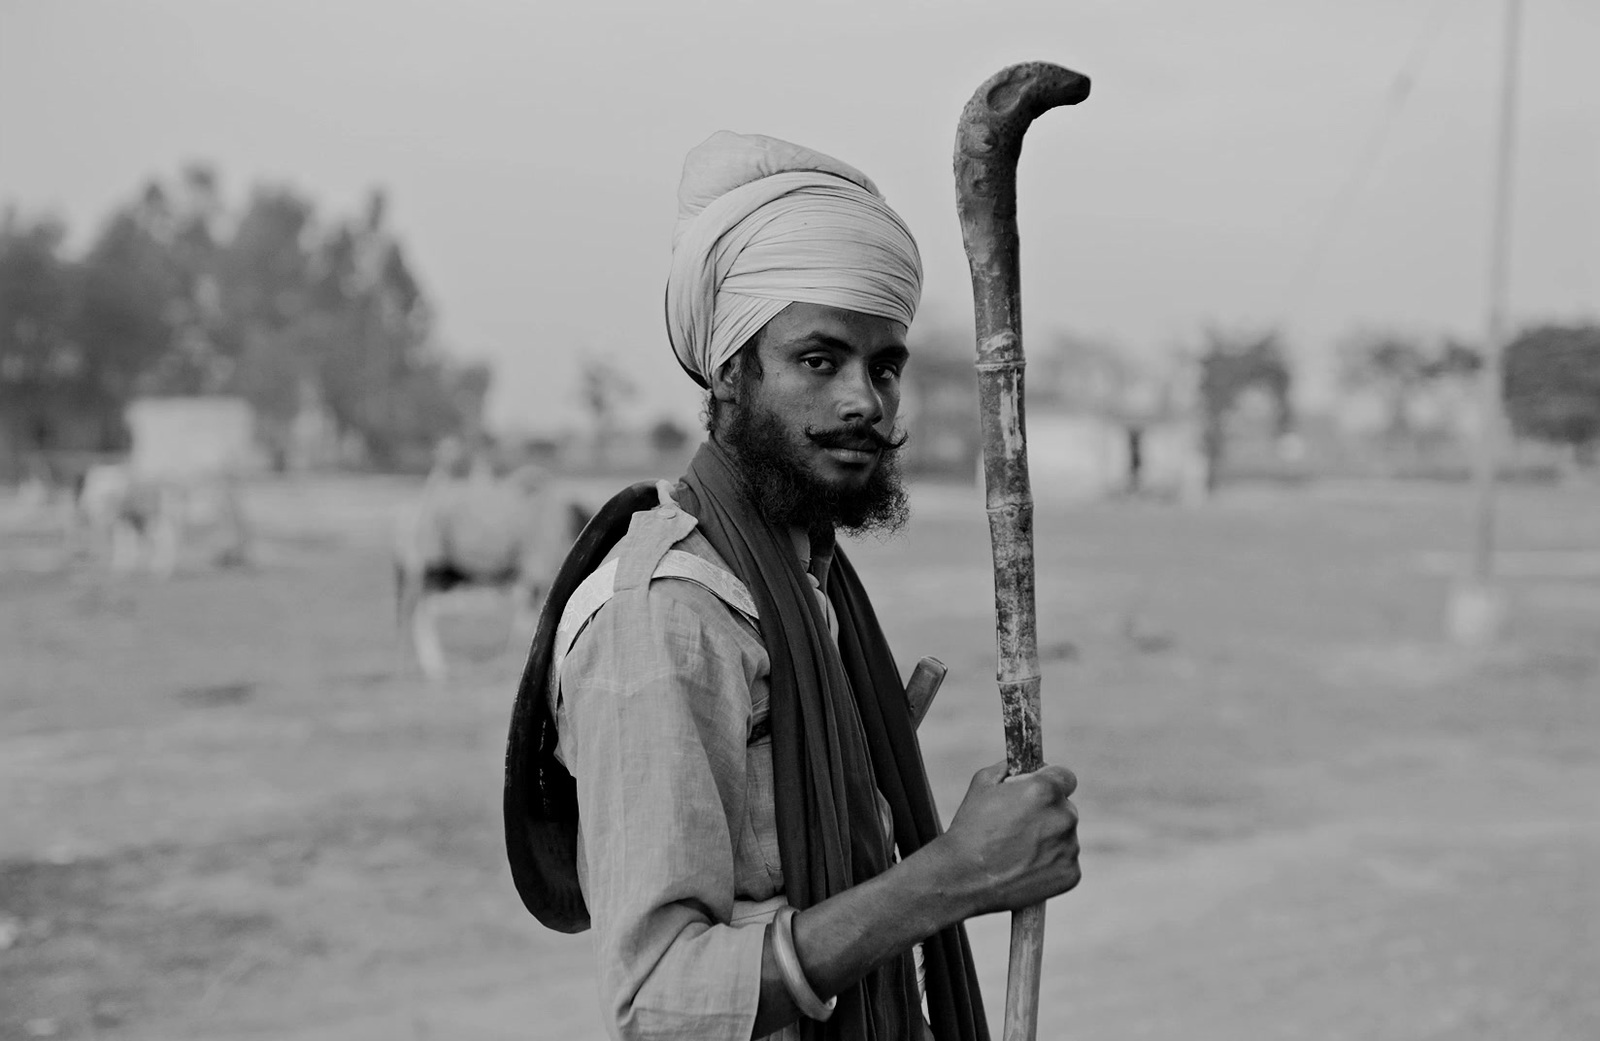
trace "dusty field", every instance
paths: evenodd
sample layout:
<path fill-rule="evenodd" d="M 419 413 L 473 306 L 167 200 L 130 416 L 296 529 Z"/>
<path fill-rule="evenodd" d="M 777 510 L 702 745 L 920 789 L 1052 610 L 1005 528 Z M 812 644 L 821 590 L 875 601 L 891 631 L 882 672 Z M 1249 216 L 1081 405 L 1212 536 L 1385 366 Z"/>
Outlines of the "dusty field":
<path fill-rule="evenodd" d="M 1238 493 L 1194 512 L 1146 504 L 1041 510 L 1039 569 L 1049 755 L 1080 772 L 1086 882 L 1051 907 L 1041 1037 L 1115 1039 L 1582 1039 L 1600 1032 L 1600 494 L 1519 489 L 1505 500 L 1503 543 L 1516 552 L 1512 635 L 1495 652 L 1467 655 L 1438 641 L 1445 584 L 1439 556 L 1465 541 L 1461 488 Z M 253 572 L 189 572 L 170 583 L 40 574 L 38 540 L 1 536 L 0 671 L 0 1037 L 181 1039 L 598 1038 L 589 941 L 545 933 L 521 910 L 504 866 L 499 833 L 499 761 L 517 664 L 476 637 L 480 660 L 445 691 L 425 687 L 397 650 L 383 532 L 405 486 L 367 482 L 253 489 L 263 559 Z M 908 538 L 855 550 L 904 664 L 934 652 L 953 668 L 923 734 L 941 808 L 953 811 L 971 771 L 1001 754 L 992 673 L 986 533 L 974 494 L 926 488 Z M 974 922 L 992 1019 L 1003 1000 L 1005 920 Z"/>

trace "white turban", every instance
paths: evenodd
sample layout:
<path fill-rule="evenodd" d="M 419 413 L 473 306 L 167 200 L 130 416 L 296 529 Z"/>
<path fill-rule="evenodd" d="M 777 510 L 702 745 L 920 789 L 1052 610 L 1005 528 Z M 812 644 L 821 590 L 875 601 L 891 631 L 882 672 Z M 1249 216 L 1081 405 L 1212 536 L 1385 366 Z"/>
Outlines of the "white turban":
<path fill-rule="evenodd" d="M 789 303 L 801 302 L 832 306 L 887 318 L 910 326 L 920 298 L 922 278 L 920 255 L 909 229 L 863 173 L 829 156 L 774 138 L 720 131 L 690 152 L 685 162 L 666 295 L 666 318 L 670 342 L 683 368 L 705 387 L 719 368 Z"/>

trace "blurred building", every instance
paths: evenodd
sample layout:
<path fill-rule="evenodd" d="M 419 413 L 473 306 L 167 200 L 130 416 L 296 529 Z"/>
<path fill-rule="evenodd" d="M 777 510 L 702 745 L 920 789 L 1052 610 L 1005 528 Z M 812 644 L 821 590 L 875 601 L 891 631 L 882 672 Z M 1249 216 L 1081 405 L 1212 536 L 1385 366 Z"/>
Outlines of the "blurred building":
<path fill-rule="evenodd" d="M 1187 497 L 1205 476 L 1192 395 L 1193 373 L 1179 364 L 1159 365 L 1100 342 L 1064 337 L 1043 345 L 1028 362 L 1025 403 L 1031 485 L 1037 497 L 1082 500 L 1129 494 Z M 901 407 L 909 438 L 905 465 L 910 474 L 982 480 L 982 447 L 976 372 L 971 358 L 935 335 L 908 369 Z"/>
<path fill-rule="evenodd" d="M 267 458 L 257 442 L 254 409 L 242 398 L 215 396 L 134 399 L 126 409 L 125 418 L 131 439 L 130 468 L 142 477 L 180 479 L 259 472 L 267 467 Z"/>
<path fill-rule="evenodd" d="M 969 359 L 929 352 L 907 368 L 901 405 L 904 429 L 910 437 L 903 451 L 903 464 L 907 472 L 913 475 L 970 479 L 981 451 L 975 370 Z"/>
<path fill-rule="evenodd" d="M 1085 500 L 1120 495 L 1145 495 L 1187 499 L 1203 494 L 1205 475 L 1194 366 L 1183 358 L 1140 355 L 1107 342 L 1062 335 L 1042 353 L 1030 376 L 1028 422 L 1030 475 L 1036 496 Z"/>
<path fill-rule="evenodd" d="M 1050 409 L 1030 409 L 1027 418 L 1030 482 L 1036 499 L 1087 500 L 1131 494 L 1187 499 L 1203 494 L 1205 472 L 1197 424 L 1174 417 L 1132 417 L 1085 411 Z"/>

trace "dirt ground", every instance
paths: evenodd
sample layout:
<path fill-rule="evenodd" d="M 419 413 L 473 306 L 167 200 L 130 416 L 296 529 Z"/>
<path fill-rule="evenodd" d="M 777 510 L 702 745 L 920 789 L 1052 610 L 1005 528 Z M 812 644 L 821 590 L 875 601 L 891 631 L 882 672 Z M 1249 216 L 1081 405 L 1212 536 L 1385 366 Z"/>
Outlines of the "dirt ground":
<path fill-rule="evenodd" d="M 1241 489 L 1194 510 L 1147 502 L 1041 507 L 1037 524 L 1047 755 L 1079 772 L 1085 882 L 1050 906 L 1040 1037 L 1097 1039 L 1578 1039 L 1600 1037 L 1600 611 L 1600 492 L 1522 488 L 1505 493 L 1500 527 L 1509 562 L 1510 633 L 1492 651 L 1458 651 L 1440 640 L 1448 575 L 1468 534 L 1464 488 L 1320 486 L 1297 491 Z M 171 582 L 49 570 L 38 533 L 0 534 L 0 1038 L 262 1039 L 600 1038 L 590 940 L 544 932 L 521 908 L 504 865 L 499 818 L 500 765 L 518 655 L 494 657 L 493 619 L 453 633 L 468 666 L 442 690 L 423 683 L 397 644 L 385 535 L 406 484 L 351 481 L 266 485 L 248 491 L 261 554 L 252 570 L 187 569 Z M 1000 756 L 987 539 L 975 491 L 923 487 L 906 537 L 852 547 L 904 666 L 933 653 L 952 667 L 922 735 L 940 809 L 952 813 L 972 771 Z M 1007 922 L 995 916 L 971 923 L 992 1022 L 1003 1003 Z"/>

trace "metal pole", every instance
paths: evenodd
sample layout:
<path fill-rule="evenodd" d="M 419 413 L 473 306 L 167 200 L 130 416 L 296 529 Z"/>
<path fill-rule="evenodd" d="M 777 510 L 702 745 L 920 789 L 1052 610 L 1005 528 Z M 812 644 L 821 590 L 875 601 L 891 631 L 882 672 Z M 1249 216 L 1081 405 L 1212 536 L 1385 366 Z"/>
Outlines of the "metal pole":
<path fill-rule="evenodd" d="M 1521 0 L 1506 0 L 1503 44 L 1504 50 L 1490 245 L 1487 319 L 1479 388 L 1482 417 L 1474 474 L 1475 513 L 1472 580 L 1485 593 L 1493 579 L 1496 467 L 1504 421 L 1502 399 L 1502 357 L 1506 341 L 1510 267 L 1511 227 Z"/>

